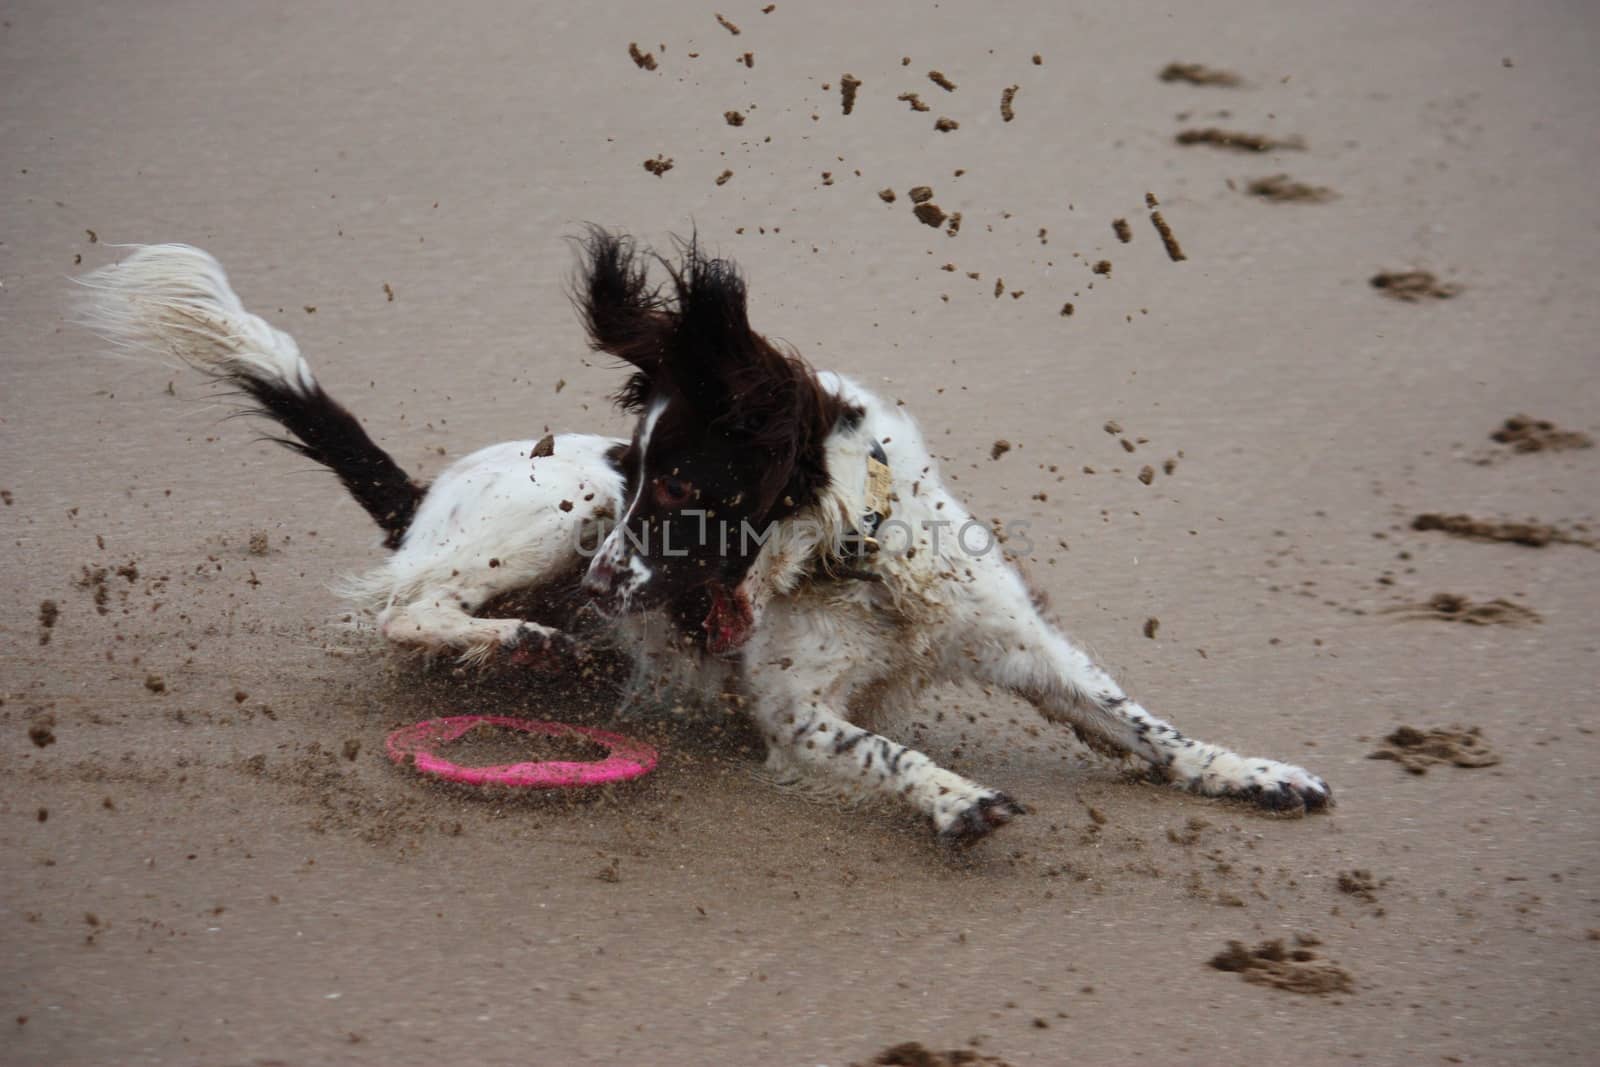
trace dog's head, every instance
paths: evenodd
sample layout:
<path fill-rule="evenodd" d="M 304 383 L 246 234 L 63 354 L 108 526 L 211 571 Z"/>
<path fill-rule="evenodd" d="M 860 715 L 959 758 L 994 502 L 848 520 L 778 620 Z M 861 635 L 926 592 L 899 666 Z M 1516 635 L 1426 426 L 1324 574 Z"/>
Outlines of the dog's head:
<path fill-rule="evenodd" d="M 620 460 L 626 480 L 626 510 L 591 562 L 584 585 L 612 612 L 665 607 L 715 652 L 737 648 L 749 634 L 752 610 L 740 587 L 765 539 L 776 534 L 777 524 L 815 502 L 828 479 L 823 444 L 845 410 L 845 404 L 821 386 L 810 368 L 751 329 L 747 316 L 745 283 L 732 263 L 704 256 L 693 240 L 681 246 L 675 264 L 639 251 L 631 240 L 592 228 L 582 245 L 583 261 L 575 296 L 594 348 L 619 357 L 635 370 L 615 398 L 622 408 L 639 416 L 632 441 Z M 664 287 L 649 284 L 646 259 L 656 259 L 671 277 Z"/>

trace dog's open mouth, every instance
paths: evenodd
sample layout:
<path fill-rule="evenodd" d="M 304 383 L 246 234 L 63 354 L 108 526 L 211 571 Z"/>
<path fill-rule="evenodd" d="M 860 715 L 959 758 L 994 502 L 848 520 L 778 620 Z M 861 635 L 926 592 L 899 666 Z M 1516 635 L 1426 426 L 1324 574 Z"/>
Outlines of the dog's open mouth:
<path fill-rule="evenodd" d="M 714 654 L 723 654 L 738 649 L 749 639 L 754 623 L 753 613 L 746 597 L 737 590 L 730 593 L 721 582 L 713 581 L 707 587 L 711 604 L 701 625 L 706 634 L 707 649 Z"/>

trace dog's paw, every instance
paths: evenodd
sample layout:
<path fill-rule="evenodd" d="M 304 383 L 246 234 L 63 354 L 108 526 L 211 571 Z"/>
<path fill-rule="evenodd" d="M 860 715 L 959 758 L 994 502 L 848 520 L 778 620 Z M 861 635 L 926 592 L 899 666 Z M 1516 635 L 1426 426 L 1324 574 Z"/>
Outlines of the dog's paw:
<path fill-rule="evenodd" d="M 505 648 L 505 662 L 510 666 L 548 673 L 565 670 L 582 663 L 586 655 L 585 648 L 568 633 L 526 625 L 519 628 L 514 638 Z"/>
<path fill-rule="evenodd" d="M 954 805 L 934 816 L 940 842 L 957 847 L 969 846 L 1019 815 L 1026 814 L 1026 809 L 1004 793 L 994 790 L 982 789 L 963 802 Z"/>
<path fill-rule="evenodd" d="M 1332 790 L 1324 780 L 1301 767 L 1277 761 L 1232 756 L 1225 777 L 1204 783 L 1202 791 L 1215 795 L 1235 797 L 1249 801 L 1264 809 L 1282 814 L 1299 815 L 1326 809 L 1334 805 Z"/>

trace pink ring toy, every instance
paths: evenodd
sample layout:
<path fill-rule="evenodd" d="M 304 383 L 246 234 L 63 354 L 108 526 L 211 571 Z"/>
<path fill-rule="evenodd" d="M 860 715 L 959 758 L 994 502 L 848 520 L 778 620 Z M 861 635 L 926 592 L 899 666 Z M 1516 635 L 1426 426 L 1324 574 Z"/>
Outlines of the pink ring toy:
<path fill-rule="evenodd" d="M 429 720 L 396 730 L 387 737 L 386 748 L 391 759 L 402 766 L 409 760 L 418 772 L 450 781 L 477 786 L 501 786 L 525 788 L 589 787 L 637 779 L 655 768 L 658 754 L 652 747 L 614 733 L 582 726 L 488 715 L 469 715 Z M 455 741 L 477 725 L 496 726 L 527 733 L 551 736 L 577 735 L 609 749 L 607 758 L 592 762 L 550 761 L 471 767 L 454 764 L 436 754 L 435 747 Z"/>

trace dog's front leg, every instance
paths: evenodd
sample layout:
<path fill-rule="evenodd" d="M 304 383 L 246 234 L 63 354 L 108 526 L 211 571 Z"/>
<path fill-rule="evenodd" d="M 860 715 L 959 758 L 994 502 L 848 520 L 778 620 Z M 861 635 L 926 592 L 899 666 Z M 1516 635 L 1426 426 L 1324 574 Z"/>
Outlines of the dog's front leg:
<path fill-rule="evenodd" d="M 995 587 L 1015 595 L 988 603 L 965 627 L 951 635 L 952 659 L 970 675 L 1004 686 L 1033 703 L 1047 719 L 1070 724 L 1091 747 L 1139 757 L 1161 778 L 1203 795 L 1239 797 L 1271 810 L 1298 814 L 1330 807 L 1333 793 L 1324 780 L 1299 766 L 1275 760 L 1242 756 L 1224 747 L 1187 736 L 1128 697 L 1118 684 L 1085 653 L 1041 618 L 1028 601 L 1019 580 L 1010 585 L 995 582 Z"/>
<path fill-rule="evenodd" d="M 976 783 L 937 765 L 925 754 L 850 723 L 842 714 L 852 681 L 841 666 L 853 661 L 839 645 L 849 639 L 836 631 L 819 644 L 813 632 L 810 644 L 753 641 L 747 652 L 745 677 L 751 700 L 749 709 L 768 744 L 768 768 L 784 780 L 831 787 L 846 795 L 874 795 L 899 798 L 929 817 L 942 840 L 961 845 L 977 839 L 1022 813 L 1024 809 L 1004 793 Z"/>

